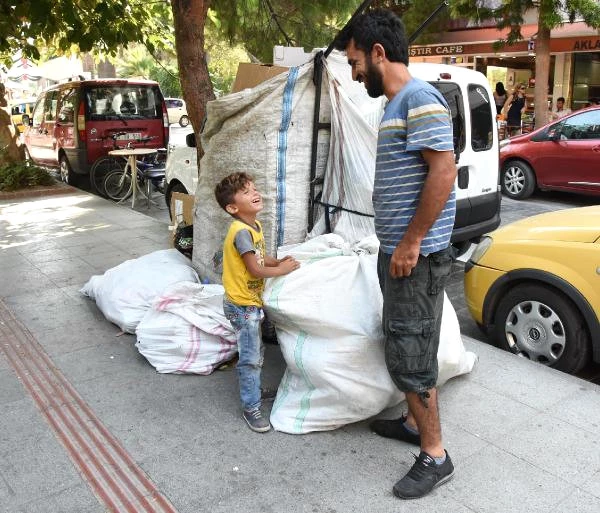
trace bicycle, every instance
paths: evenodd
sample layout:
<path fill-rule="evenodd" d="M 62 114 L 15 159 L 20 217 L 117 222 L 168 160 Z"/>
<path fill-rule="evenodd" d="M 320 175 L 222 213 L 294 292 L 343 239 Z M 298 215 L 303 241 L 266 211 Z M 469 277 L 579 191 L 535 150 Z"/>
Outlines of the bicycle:
<path fill-rule="evenodd" d="M 153 189 L 158 191 L 164 194 L 165 167 L 157 166 L 152 163 L 141 161 L 136 161 L 137 173 L 136 189 L 142 192 L 146 198 L 148 207 L 150 207 L 151 197 Z M 108 198 L 118 202 L 126 201 L 131 195 L 133 191 L 133 184 L 131 167 L 128 161 L 122 170 L 111 170 L 105 177 L 103 184 L 103 188 Z"/>
<path fill-rule="evenodd" d="M 92 191 L 103 197 L 108 197 L 104 188 L 104 182 L 107 175 L 114 171 L 118 171 L 122 172 L 127 163 L 127 158 L 105 155 L 96 160 L 90 169 L 89 175 L 89 179 Z M 144 145 L 157 137 L 147 137 L 130 141 L 123 146 L 118 145 L 119 138 L 125 136 L 127 132 L 117 132 L 106 137 L 102 137 L 96 140 L 106 140 L 109 136 L 112 140 L 112 149 L 131 149 L 134 143 L 143 143 Z M 160 165 L 157 153 L 149 162 L 156 166 Z"/>

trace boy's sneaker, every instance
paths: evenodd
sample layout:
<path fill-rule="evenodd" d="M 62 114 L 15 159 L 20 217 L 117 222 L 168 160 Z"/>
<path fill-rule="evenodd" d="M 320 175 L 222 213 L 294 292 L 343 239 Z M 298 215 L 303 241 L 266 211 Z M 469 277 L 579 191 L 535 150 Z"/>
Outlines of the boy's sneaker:
<path fill-rule="evenodd" d="M 383 420 L 381 419 L 371 422 L 369 426 L 371 430 L 380 436 L 388 438 L 392 438 L 412 444 L 420 447 L 421 441 L 419 433 L 413 433 L 406 429 L 404 425 L 406 421 L 406 416 L 403 416 L 398 419 L 388 420 Z"/>
<path fill-rule="evenodd" d="M 422 497 L 426 495 L 436 487 L 444 483 L 452 478 L 454 473 L 454 468 L 450 457 L 446 451 L 446 460 L 438 466 L 433 458 L 421 450 L 419 457 L 415 456 L 416 461 L 406 475 L 394 485 L 393 492 L 396 497 L 403 499 L 414 499 Z"/>
<path fill-rule="evenodd" d="M 243 417 L 251 429 L 256 432 L 268 432 L 271 428 L 270 422 L 262 415 L 260 408 L 255 408 L 251 410 L 243 410 Z"/>

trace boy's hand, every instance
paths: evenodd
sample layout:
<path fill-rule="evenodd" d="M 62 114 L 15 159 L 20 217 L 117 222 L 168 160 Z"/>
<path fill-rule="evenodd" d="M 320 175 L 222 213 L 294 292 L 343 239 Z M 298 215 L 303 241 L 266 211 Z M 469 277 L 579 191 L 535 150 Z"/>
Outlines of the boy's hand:
<path fill-rule="evenodd" d="M 287 274 L 299 268 L 300 264 L 296 259 L 290 256 L 287 256 L 282 259 L 278 260 L 277 268 L 281 271 L 281 275 Z"/>

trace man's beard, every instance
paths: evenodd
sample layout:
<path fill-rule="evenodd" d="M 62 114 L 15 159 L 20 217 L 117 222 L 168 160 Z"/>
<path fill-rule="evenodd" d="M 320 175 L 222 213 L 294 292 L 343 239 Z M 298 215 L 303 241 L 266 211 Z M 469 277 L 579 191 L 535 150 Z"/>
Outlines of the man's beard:
<path fill-rule="evenodd" d="M 369 96 L 373 98 L 378 98 L 384 94 L 384 90 L 382 76 L 378 69 L 373 65 L 369 55 L 367 58 L 367 69 L 365 75 L 366 86 L 366 90 Z"/>

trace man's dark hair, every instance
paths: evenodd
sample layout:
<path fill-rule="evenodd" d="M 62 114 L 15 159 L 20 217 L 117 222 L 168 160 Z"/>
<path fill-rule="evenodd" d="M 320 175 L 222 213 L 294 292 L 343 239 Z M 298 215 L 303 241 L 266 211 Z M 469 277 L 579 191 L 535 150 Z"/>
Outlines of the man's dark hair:
<path fill-rule="evenodd" d="M 563 97 L 559 97 L 558 99 L 557 97 L 557 102 L 559 102 L 559 101 L 564 103 L 565 102 L 565 98 Z"/>
<path fill-rule="evenodd" d="M 222 179 L 215 188 L 215 196 L 217 201 L 222 208 L 225 209 L 227 205 L 233 203 L 235 194 L 246 187 L 248 183 L 254 181 L 252 176 L 244 172 L 237 172 L 229 175 Z"/>
<path fill-rule="evenodd" d="M 339 50 L 345 50 L 352 39 L 357 49 L 362 50 L 368 55 L 376 42 L 381 44 L 385 50 L 386 58 L 392 62 L 400 62 L 408 66 L 408 43 L 403 23 L 397 15 L 387 9 L 376 9 L 360 15 L 350 23 L 339 33 L 334 42 L 334 47 Z"/>

